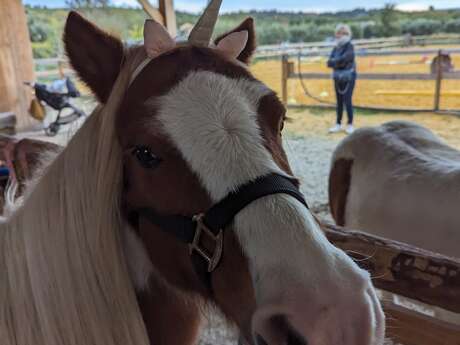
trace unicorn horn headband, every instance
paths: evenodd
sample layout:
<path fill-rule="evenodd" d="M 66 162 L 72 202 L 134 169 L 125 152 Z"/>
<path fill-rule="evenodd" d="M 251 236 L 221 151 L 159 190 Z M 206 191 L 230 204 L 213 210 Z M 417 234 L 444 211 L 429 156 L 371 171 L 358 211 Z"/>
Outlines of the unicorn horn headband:
<path fill-rule="evenodd" d="M 220 8 L 223 0 L 211 0 L 202 15 L 193 29 L 189 36 L 188 42 L 192 45 L 199 46 L 209 46 L 211 39 L 215 26 L 219 13 Z"/>
<path fill-rule="evenodd" d="M 136 68 L 131 77 L 130 85 L 134 80 L 149 63 L 154 58 L 176 47 L 176 42 L 171 37 L 165 28 L 153 19 L 150 19 L 145 21 L 144 30 L 144 45 L 148 57 Z M 214 29 L 217 21 L 222 0 L 211 0 L 191 32 L 187 41 L 189 45 L 201 47 L 209 47 Z M 247 31 L 243 33 L 236 33 L 228 39 L 221 42 L 216 48 L 233 57 L 237 57 L 246 44 L 248 37 Z"/>

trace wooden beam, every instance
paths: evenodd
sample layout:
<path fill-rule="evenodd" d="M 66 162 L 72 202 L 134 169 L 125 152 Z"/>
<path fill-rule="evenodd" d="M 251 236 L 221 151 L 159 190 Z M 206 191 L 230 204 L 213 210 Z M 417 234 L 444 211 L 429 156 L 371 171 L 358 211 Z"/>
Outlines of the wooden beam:
<path fill-rule="evenodd" d="M 387 327 L 386 337 L 391 338 L 395 343 L 407 345 L 460 345 L 460 326 L 437 319 L 402 307 L 389 302 L 384 302 L 383 305 L 386 315 Z"/>
<path fill-rule="evenodd" d="M 373 283 L 378 288 L 451 311 L 460 314 L 460 260 L 443 256 L 413 247 L 409 245 L 368 235 L 360 232 L 348 231 L 332 225 L 325 225 L 324 229 L 329 240 L 335 245 L 343 250 L 356 260 L 357 264 L 369 271 L 374 278 Z"/>
<path fill-rule="evenodd" d="M 441 92 L 442 82 L 443 76 L 443 72 L 442 67 L 443 69 L 442 58 L 442 52 L 443 51 L 439 50 L 437 58 L 436 80 L 435 90 L 434 101 L 434 110 L 436 111 L 440 110 Z"/>
<path fill-rule="evenodd" d="M 176 37 L 177 33 L 177 28 L 176 17 L 174 7 L 173 0 L 159 0 L 159 10 L 162 15 L 164 19 L 164 23 L 165 25 L 172 37 Z"/>
<path fill-rule="evenodd" d="M 27 24 L 27 20 L 25 10 L 20 0 L 0 0 L 0 112 L 13 112 L 17 118 L 18 127 L 24 128 L 34 121 L 28 114 L 28 110 L 32 96 L 32 91 L 23 84 L 24 81 L 34 81 L 35 78 L 31 44 Z"/>
<path fill-rule="evenodd" d="M 152 18 L 164 25 L 168 30 L 172 37 L 176 37 L 177 33 L 177 28 L 176 17 L 174 7 L 173 0 L 159 0 L 159 7 L 158 9 L 153 6 L 149 0 L 138 0 L 145 12 Z"/>
<path fill-rule="evenodd" d="M 429 74 L 423 73 L 358 73 L 358 80 L 423 80 L 432 81 L 437 80 L 437 76 Z M 312 79 L 316 80 L 327 79 L 331 79 L 332 77 L 331 73 L 302 73 L 301 76 L 303 79 Z M 442 79 L 460 80 L 460 72 L 450 72 L 448 73 L 443 73 Z M 288 78 L 299 78 L 300 76 L 298 73 L 291 73 Z"/>
<path fill-rule="evenodd" d="M 288 57 L 287 55 L 283 55 L 281 61 L 281 71 L 282 69 L 281 78 L 282 97 L 282 101 L 286 106 L 288 103 L 288 86 L 289 70 L 288 66 L 289 62 Z"/>
<path fill-rule="evenodd" d="M 142 7 L 145 12 L 153 19 L 157 21 L 162 24 L 166 24 L 165 23 L 163 16 L 159 10 L 152 5 L 151 4 L 148 0 L 138 0 L 139 3 Z"/>

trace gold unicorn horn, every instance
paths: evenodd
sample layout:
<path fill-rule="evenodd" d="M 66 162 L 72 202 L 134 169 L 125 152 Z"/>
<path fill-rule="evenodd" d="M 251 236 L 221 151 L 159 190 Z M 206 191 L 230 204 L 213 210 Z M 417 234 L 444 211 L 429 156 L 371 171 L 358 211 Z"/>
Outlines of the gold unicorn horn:
<path fill-rule="evenodd" d="M 218 16 L 222 1 L 223 0 L 211 0 L 200 18 L 190 34 L 188 40 L 189 43 L 196 46 L 203 46 L 208 47 L 211 39 Z"/>

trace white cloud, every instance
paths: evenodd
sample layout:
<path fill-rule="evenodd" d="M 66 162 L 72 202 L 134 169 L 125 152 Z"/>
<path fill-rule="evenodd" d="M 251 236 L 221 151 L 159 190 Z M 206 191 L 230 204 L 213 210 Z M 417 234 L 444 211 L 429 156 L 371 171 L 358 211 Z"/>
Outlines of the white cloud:
<path fill-rule="evenodd" d="M 194 13 L 198 13 L 204 10 L 204 9 L 206 5 L 206 1 L 202 1 L 202 3 L 199 3 L 187 1 L 176 1 L 175 0 L 174 5 L 177 10 Z"/>
<path fill-rule="evenodd" d="M 405 3 L 397 5 L 396 8 L 401 11 L 413 12 L 416 11 L 425 11 L 429 9 L 429 5 L 422 3 L 413 2 L 411 3 Z"/>
<path fill-rule="evenodd" d="M 136 0 L 111 0 L 112 4 L 116 6 L 124 6 L 135 7 L 139 7 L 139 2 Z"/>

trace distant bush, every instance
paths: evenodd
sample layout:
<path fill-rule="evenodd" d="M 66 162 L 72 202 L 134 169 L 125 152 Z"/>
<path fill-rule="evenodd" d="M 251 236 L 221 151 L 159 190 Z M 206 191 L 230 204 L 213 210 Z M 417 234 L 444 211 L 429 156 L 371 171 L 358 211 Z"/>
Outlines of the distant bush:
<path fill-rule="evenodd" d="M 456 19 L 453 19 L 446 22 L 444 26 L 444 31 L 448 33 L 460 33 L 460 18 Z"/>
<path fill-rule="evenodd" d="M 34 58 L 48 58 L 55 57 L 57 54 L 57 48 L 53 43 L 52 41 L 48 41 L 44 42 L 36 42 L 32 43 L 32 47 L 33 55 Z"/>
<path fill-rule="evenodd" d="M 301 42 L 305 42 L 312 41 L 316 40 L 317 36 L 317 27 L 312 24 L 302 24 L 300 25 L 295 25 L 290 27 L 289 30 L 289 41 L 294 43 Z"/>
<path fill-rule="evenodd" d="M 371 38 L 381 37 L 381 34 L 383 30 L 383 28 L 381 24 L 377 24 L 370 23 L 363 25 L 362 32 L 362 38 L 368 39 Z"/>
<path fill-rule="evenodd" d="M 431 19 L 419 18 L 417 19 L 403 22 L 401 25 L 402 33 L 409 33 L 413 35 L 430 35 L 442 31 L 443 25 L 441 21 Z"/>
<path fill-rule="evenodd" d="M 289 32 L 285 25 L 277 23 L 273 23 L 269 24 L 265 24 L 261 25 L 257 28 L 258 40 L 259 44 L 275 44 L 285 42 L 289 40 Z"/>
<path fill-rule="evenodd" d="M 32 42 L 44 42 L 48 39 L 49 35 L 48 33 L 50 29 L 45 23 L 41 22 L 29 17 L 28 22 L 28 26 L 30 38 Z"/>

